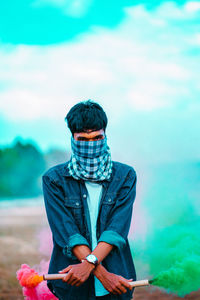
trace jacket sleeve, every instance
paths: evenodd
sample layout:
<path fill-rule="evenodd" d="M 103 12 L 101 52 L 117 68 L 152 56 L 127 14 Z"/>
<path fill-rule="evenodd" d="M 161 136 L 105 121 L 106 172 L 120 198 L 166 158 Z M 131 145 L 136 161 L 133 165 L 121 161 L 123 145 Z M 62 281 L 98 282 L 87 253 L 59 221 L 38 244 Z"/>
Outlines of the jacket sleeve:
<path fill-rule="evenodd" d="M 76 259 L 72 252 L 73 247 L 77 245 L 87 245 L 89 248 L 89 244 L 85 237 L 81 235 L 79 230 L 71 213 L 64 204 L 64 196 L 60 187 L 51 179 L 46 174 L 42 178 L 42 183 L 44 198 L 45 206 L 48 220 L 54 239 L 59 246 L 63 248 L 63 254 L 71 258 Z"/>
<path fill-rule="evenodd" d="M 137 178 L 134 169 L 131 169 L 128 174 L 118 194 L 117 195 L 117 199 L 113 208 L 111 212 L 110 217 L 105 229 L 102 233 L 98 241 L 99 242 L 105 242 L 113 245 L 120 249 L 126 245 L 127 237 L 129 232 L 132 215 L 132 209 L 136 194 L 136 184 Z"/>

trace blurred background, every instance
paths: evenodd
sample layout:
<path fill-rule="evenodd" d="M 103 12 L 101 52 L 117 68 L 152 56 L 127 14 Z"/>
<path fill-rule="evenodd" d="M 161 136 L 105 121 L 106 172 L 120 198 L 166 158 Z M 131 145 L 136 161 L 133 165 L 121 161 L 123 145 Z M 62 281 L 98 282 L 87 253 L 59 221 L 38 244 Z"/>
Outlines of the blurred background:
<path fill-rule="evenodd" d="M 191 228 L 191 232 L 199 226 L 200 182 L 200 140 L 199 136 L 200 124 L 199 120 L 200 110 L 199 94 L 200 90 L 200 1 L 188 1 L 94 0 L 8 0 L 0 2 L 0 241 L 1 245 L 0 282 L 0 299 L 23 299 L 21 291 L 15 278 L 15 272 L 24 261 L 32 266 L 38 263 L 45 254 L 38 251 L 40 242 L 38 236 L 43 229 L 48 227 L 44 211 L 41 184 L 41 176 L 47 169 L 56 164 L 66 162 L 70 157 L 70 134 L 64 119 L 70 108 L 78 102 L 91 99 L 102 105 L 107 114 L 109 121 L 107 131 L 108 141 L 113 159 L 132 165 L 135 169 L 138 177 L 137 192 L 130 234 L 139 279 L 156 275 L 166 267 L 162 264 L 155 270 L 155 259 L 151 262 L 150 254 L 153 241 L 161 245 L 160 234 L 168 228 Z M 136 294 L 137 299 L 180 299 L 169 292 L 151 289 L 140 289 Z M 196 292 L 184 297 L 188 299 L 200 299 L 200 294 Z M 161 253 L 166 253 L 171 245 L 162 245 Z"/>

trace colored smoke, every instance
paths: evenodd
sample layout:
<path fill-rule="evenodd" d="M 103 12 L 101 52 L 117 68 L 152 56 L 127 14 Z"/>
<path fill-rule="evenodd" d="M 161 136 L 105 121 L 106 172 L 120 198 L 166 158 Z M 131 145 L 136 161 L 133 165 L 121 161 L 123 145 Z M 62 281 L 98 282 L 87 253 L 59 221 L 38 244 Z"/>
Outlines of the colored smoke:
<path fill-rule="evenodd" d="M 22 287 L 23 294 L 26 300 L 58 300 L 51 292 L 47 286 L 47 282 L 39 275 L 47 274 L 48 270 L 50 254 L 52 250 L 52 241 L 51 234 L 49 228 L 43 228 L 37 236 L 39 243 L 39 252 L 49 260 L 43 260 L 37 265 L 32 268 L 25 264 L 22 265 L 20 270 L 17 271 L 17 277 Z"/>
<path fill-rule="evenodd" d="M 200 222 L 199 199 L 199 182 L 200 168 L 199 164 L 192 164 L 190 165 L 164 166 L 152 169 L 148 184 L 144 184 L 146 189 L 146 195 L 141 201 L 146 214 L 145 225 L 147 229 L 145 235 L 140 238 L 138 234 L 132 242 L 132 248 L 136 263 L 136 268 L 138 272 L 138 277 L 145 278 L 153 278 L 153 284 L 157 286 L 165 288 L 167 292 L 171 292 L 183 296 L 199 289 L 200 285 Z"/>
<path fill-rule="evenodd" d="M 200 229 L 199 225 L 196 225 L 196 233 L 192 228 L 188 227 L 184 227 L 174 226 L 162 231 L 157 237 L 154 241 L 155 249 L 155 253 L 152 253 L 151 262 L 151 270 L 153 274 L 157 274 L 153 280 L 153 284 L 167 289 L 172 292 L 176 293 L 181 296 L 183 296 L 199 289 L 200 287 L 200 238 L 198 233 Z"/>
<path fill-rule="evenodd" d="M 21 269 L 17 271 L 17 278 L 19 281 L 21 285 L 21 286 L 25 287 L 32 288 L 36 286 L 41 282 L 43 281 L 43 277 L 38 275 L 36 271 L 35 273 L 35 270 L 31 269 L 28 265 L 24 264 L 21 267 Z"/>
<path fill-rule="evenodd" d="M 53 247 L 52 236 L 51 237 L 51 232 L 49 228 L 50 227 L 45 227 L 39 231 L 37 235 L 37 238 L 39 242 L 39 249 L 38 249 L 41 254 L 49 259 L 50 258 Z"/>
<path fill-rule="evenodd" d="M 19 270 L 17 272 L 17 278 L 22 286 L 23 288 L 23 296 L 24 294 L 26 300 L 57 300 L 57 299 L 50 291 L 47 286 L 46 281 L 43 281 L 43 277 L 38 275 L 38 274 L 35 270 L 30 268 L 27 264 L 23 264 Z M 44 261 L 41 261 L 40 265 L 35 268 L 38 268 L 42 273 L 47 273 L 48 262 Z"/>

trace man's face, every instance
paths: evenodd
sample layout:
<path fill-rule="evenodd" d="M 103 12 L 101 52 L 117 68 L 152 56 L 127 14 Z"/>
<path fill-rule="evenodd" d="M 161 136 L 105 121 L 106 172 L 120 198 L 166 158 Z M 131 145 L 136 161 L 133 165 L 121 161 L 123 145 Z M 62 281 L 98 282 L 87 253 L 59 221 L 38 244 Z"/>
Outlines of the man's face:
<path fill-rule="evenodd" d="M 86 130 L 88 131 L 82 132 L 74 133 L 74 139 L 78 141 L 94 141 L 101 140 L 105 138 L 105 134 L 104 129 L 101 129 L 96 131 L 90 130 Z"/>

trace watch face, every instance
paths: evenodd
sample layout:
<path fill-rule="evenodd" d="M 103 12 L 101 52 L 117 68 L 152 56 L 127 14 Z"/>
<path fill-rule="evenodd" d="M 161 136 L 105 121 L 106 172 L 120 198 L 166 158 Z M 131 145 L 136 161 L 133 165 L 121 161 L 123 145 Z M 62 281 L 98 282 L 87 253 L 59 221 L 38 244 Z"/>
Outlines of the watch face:
<path fill-rule="evenodd" d="M 98 260 L 96 256 L 92 254 L 91 254 L 86 257 L 86 258 L 88 262 L 95 264 L 99 261 Z"/>

